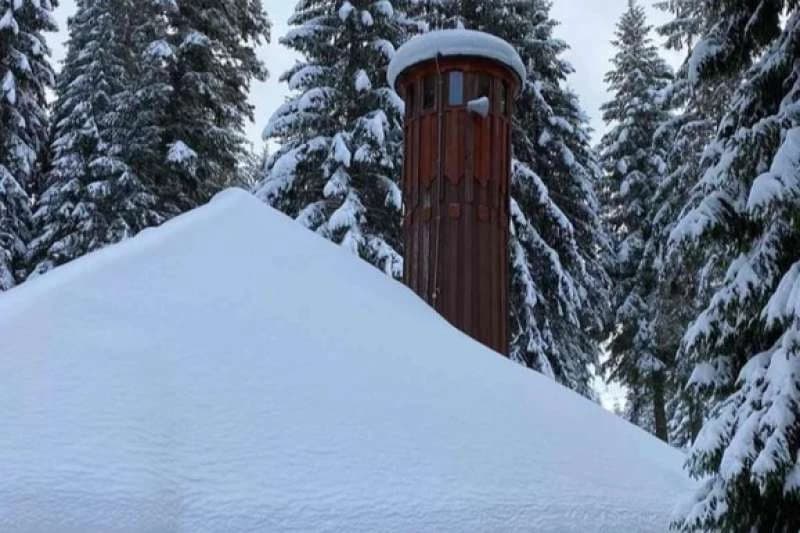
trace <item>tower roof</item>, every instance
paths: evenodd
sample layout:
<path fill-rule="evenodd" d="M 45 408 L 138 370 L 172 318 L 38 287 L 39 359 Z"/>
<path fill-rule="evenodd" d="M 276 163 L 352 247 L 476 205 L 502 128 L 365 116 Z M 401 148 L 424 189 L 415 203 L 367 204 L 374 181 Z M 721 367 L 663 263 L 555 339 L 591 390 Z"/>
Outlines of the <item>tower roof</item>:
<path fill-rule="evenodd" d="M 526 68 L 517 51 L 506 41 L 496 36 L 479 31 L 459 29 L 434 31 L 414 37 L 398 49 L 388 68 L 387 76 L 390 84 L 394 88 L 399 76 L 406 70 L 418 64 L 440 57 L 476 57 L 493 60 L 503 63 L 517 75 L 522 83 L 526 77 Z"/>

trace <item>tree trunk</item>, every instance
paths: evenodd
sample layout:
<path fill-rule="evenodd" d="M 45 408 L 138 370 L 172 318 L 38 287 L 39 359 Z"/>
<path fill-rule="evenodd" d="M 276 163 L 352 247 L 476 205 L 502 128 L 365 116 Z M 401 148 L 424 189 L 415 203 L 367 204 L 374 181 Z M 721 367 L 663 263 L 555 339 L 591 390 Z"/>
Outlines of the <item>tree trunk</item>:
<path fill-rule="evenodd" d="M 701 403 L 696 401 L 692 400 L 691 411 L 691 425 L 690 429 L 691 433 L 691 443 L 693 443 L 697 437 L 702 427 L 704 420 L 703 411 Z"/>
<path fill-rule="evenodd" d="M 652 377 L 653 401 L 653 413 L 654 417 L 655 433 L 657 437 L 665 442 L 668 442 L 668 433 L 665 401 L 664 386 L 664 374 L 658 373 Z"/>

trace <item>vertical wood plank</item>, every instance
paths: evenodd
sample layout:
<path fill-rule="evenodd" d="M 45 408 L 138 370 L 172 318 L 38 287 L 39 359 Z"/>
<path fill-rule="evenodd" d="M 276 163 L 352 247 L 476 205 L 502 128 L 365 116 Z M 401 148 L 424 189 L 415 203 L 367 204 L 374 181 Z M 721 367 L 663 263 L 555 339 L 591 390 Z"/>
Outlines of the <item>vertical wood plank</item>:
<path fill-rule="evenodd" d="M 415 110 L 406 117 L 403 180 L 403 195 L 407 215 L 403 229 L 406 251 L 405 282 L 452 323 L 481 342 L 503 353 L 508 352 L 509 259 L 508 255 L 511 136 L 511 123 L 496 102 L 487 119 L 468 113 L 463 106 L 447 107 L 440 116 L 437 110 Z M 449 58 L 441 62 L 443 69 L 458 68 L 466 73 L 465 99 L 474 98 L 478 74 L 488 74 L 494 78 L 495 94 L 503 79 L 511 85 L 517 82 L 509 71 L 493 62 L 479 59 Z M 403 82 L 420 84 L 424 77 L 436 73 L 435 64 L 429 63 L 411 68 Z M 443 165 L 442 180 L 438 182 L 440 157 Z M 439 143 L 440 118 L 444 132 Z"/>

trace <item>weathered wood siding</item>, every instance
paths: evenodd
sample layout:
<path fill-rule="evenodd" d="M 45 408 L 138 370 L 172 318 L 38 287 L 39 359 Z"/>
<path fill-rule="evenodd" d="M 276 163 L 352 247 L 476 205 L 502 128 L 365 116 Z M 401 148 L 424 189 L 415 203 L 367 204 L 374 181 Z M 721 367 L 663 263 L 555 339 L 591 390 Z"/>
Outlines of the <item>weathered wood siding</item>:
<path fill-rule="evenodd" d="M 511 155 L 511 120 L 518 83 L 516 76 L 500 63 L 476 58 L 445 58 L 415 66 L 404 73 L 398 81 L 398 89 L 406 101 L 404 193 L 405 283 L 454 325 L 474 338 L 503 354 L 508 354 L 508 274 L 509 190 Z M 464 98 L 460 105 L 449 105 L 447 80 L 451 71 L 464 72 Z M 468 111 L 466 103 L 483 95 L 488 86 L 490 109 L 487 118 Z M 424 106 L 424 83 L 432 77 L 435 81 L 435 98 L 432 106 Z"/>

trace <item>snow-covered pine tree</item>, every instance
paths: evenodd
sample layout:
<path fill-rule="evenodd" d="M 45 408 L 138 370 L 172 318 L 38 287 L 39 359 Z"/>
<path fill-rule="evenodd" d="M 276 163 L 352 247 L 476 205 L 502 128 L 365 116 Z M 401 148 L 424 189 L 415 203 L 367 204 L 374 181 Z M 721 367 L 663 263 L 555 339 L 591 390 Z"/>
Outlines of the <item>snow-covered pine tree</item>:
<path fill-rule="evenodd" d="M 700 177 L 703 157 L 715 133 L 729 99 L 731 83 L 716 84 L 712 90 L 692 89 L 688 83 L 686 63 L 666 94 L 676 114 L 663 123 L 655 135 L 655 144 L 665 150 L 667 171 L 652 200 L 652 204 L 656 210 L 652 222 L 651 237 L 645 255 L 653 260 L 656 273 L 656 304 L 651 311 L 655 345 L 660 354 L 678 354 L 681 340 L 689 324 L 705 307 L 724 273 L 719 266 L 725 263 L 726 247 L 706 247 L 678 255 L 670 244 L 670 237 Z M 669 369 L 667 390 L 672 394 L 668 404 L 669 430 L 669 442 L 678 447 L 688 447 L 696 436 L 708 409 L 706 398 L 713 388 L 713 383 L 695 383 L 687 387 L 694 365 L 683 358 L 675 357 Z"/>
<path fill-rule="evenodd" d="M 251 80 L 265 80 L 267 76 L 265 65 L 257 56 L 256 48 L 270 37 L 271 25 L 260 0 L 218 0 L 213 2 L 190 0 L 171 0 L 163 2 L 170 29 L 162 41 L 156 41 L 150 52 L 168 68 L 171 97 L 163 114 L 161 125 L 165 164 L 161 171 L 159 193 L 163 201 L 173 203 L 182 211 L 196 207 L 227 186 L 241 183 L 242 162 L 246 159 L 249 147 L 244 132 L 245 120 L 253 120 L 254 109 L 247 99 Z"/>
<path fill-rule="evenodd" d="M 285 45 L 303 54 L 305 58 L 282 76 L 293 95 L 271 118 L 265 132 L 265 138 L 277 140 L 282 147 L 269 160 L 266 173 L 256 190 L 259 197 L 298 220 L 303 225 L 350 250 L 389 275 L 399 278 L 402 274 L 400 219 L 401 195 L 398 183 L 402 164 L 402 102 L 386 81 L 386 69 L 396 47 L 404 40 L 407 29 L 401 3 L 384 0 L 300 0 L 290 20 L 293 29 L 281 40 Z"/>
<path fill-rule="evenodd" d="M 44 178 L 43 189 L 37 200 L 34 216 L 36 236 L 30 243 L 30 259 L 36 274 L 40 274 L 56 266 L 111 243 L 117 242 L 161 221 L 154 209 L 155 199 L 147 183 L 128 166 L 123 158 L 124 146 L 121 125 L 126 119 L 120 115 L 120 98 L 131 78 L 126 68 L 128 61 L 128 15 L 135 9 L 131 0 L 80 0 L 76 14 L 69 22 L 70 34 L 67 59 L 56 86 L 57 98 L 53 115 L 53 134 L 50 146 L 50 166 Z"/>
<path fill-rule="evenodd" d="M 271 156 L 269 145 L 265 143 L 262 147 L 260 151 L 251 150 L 245 162 L 243 170 L 243 177 L 244 181 L 239 187 L 248 190 L 255 190 L 261 180 L 268 170 L 268 165 Z"/>
<path fill-rule="evenodd" d="M 669 116 L 658 94 L 670 83 L 671 71 L 652 42 L 644 8 L 634 0 L 629 0 L 628 7 L 618 22 L 613 43 L 617 50 L 612 60 L 613 69 L 605 77 L 614 98 L 602 106 L 603 118 L 612 127 L 601 141 L 601 161 L 606 174 L 602 189 L 605 217 L 616 246 L 616 257 L 611 271 L 615 284 L 612 296 L 615 313 L 615 321 L 609 346 L 611 354 L 604 366 L 610 378 L 623 384 L 628 390 L 628 414 L 631 420 L 664 440 L 668 438 L 666 403 L 669 397 L 666 372 L 674 356 L 659 345 L 653 319 L 657 303 L 657 276 L 651 226 L 656 209 L 652 202 L 666 169 L 663 150 L 653 143 L 656 130 Z"/>
<path fill-rule="evenodd" d="M 54 75 L 49 59 L 49 52 L 43 33 L 57 30 L 52 14 L 55 2 L 47 0 L 0 0 L 0 291 L 11 289 L 24 275 L 24 265 L 27 243 L 31 236 L 31 218 L 29 194 L 35 187 L 41 154 L 46 144 L 48 131 L 48 119 L 46 109 L 46 90 L 54 85 Z"/>
<path fill-rule="evenodd" d="M 693 87 L 688 78 L 688 55 L 671 85 L 663 93 L 666 102 L 675 112 L 656 130 L 654 144 L 666 154 L 667 171 L 652 201 L 656 211 L 653 219 L 649 252 L 655 259 L 657 275 L 657 302 L 652 319 L 656 345 L 661 353 L 676 354 L 688 325 L 706 306 L 714 289 L 724 273 L 720 267 L 725 262 L 725 248 L 708 246 L 683 254 L 676 254 L 669 243 L 672 230 L 683 215 L 683 210 L 700 178 L 703 158 L 729 102 L 734 80 L 724 79 L 705 87 Z M 696 382 L 687 387 L 694 367 L 692 362 L 677 356 L 669 371 L 668 389 L 672 394 L 667 406 L 669 421 L 669 443 L 684 448 L 690 446 L 699 431 L 708 409 L 707 396 L 713 391 L 713 384 Z M 668 0 L 655 5 L 671 15 L 672 19 L 657 30 L 666 38 L 667 49 L 689 54 L 702 29 L 701 4 L 692 0 Z"/>
<path fill-rule="evenodd" d="M 511 310 L 512 358 L 553 378 L 581 394 L 594 396 L 591 386 L 592 367 L 597 365 L 605 326 L 603 320 L 608 314 L 606 261 L 609 245 L 600 220 L 595 188 L 601 173 L 591 146 L 585 117 L 574 94 L 565 87 L 565 81 L 572 68 L 561 56 L 569 46 L 552 35 L 557 24 L 550 16 L 551 1 L 543 0 L 506 0 L 491 2 L 472 0 L 424 0 L 418 6 L 430 28 L 463 26 L 492 33 L 510 42 L 519 52 L 528 69 L 528 77 L 517 102 L 513 136 L 511 272 L 512 276 Z"/>
<path fill-rule="evenodd" d="M 204 202 L 225 185 L 238 183 L 248 152 L 243 135 L 244 120 L 252 117 L 252 108 L 247 102 L 247 91 L 250 80 L 267 75 L 254 49 L 269 33 L 269 23 L 259 0 L 216 2 L 213 7 L 173 0 L 80 0 L 76 16 L 71 19 L 68 57 L 58 85 L 50 170 L 34 216 L 38 236 L 30 246 L 37 273 L 134 234 Z"/>
<path fill-rule="evenodd" d="M 168 16 L 179 8 L 174 0 L 148 0 L 131 4 L 132 8 L 126 15 L 128 20 L 126 70 L 128 77 L 125 89 L 117 98 L 118 114 L 123 120 L 114 127 L 120 138 L 121 156 L 136 174 L 144 177 L 155 197 L 154 210 L 163 221 L 183 212 L 175 199 L 178 195 L 179 186 L 166 179 L 169 175 L 167 159 L 166 126 L 168 119 L 167 113 L 174 95 L 171 74 L 176 58 L 168 39 L 171 32 Z"/>
<path fill-rule="evenodd" d="M 0 164 L 0 291 L 7 290 L 15 286 L 19 277 L 19 272 L 24 262 L 27 242 L 30 237 L 31 223 L 30 200 L 26 191 L 15 177 L 8 169 L 6 165 Z"/>
<path fill-rule="evenodd" d="M 732 257 L 721 285 L 685 335 L 679 356 L 696 363 L 692 378 L 717 384 L 715 405 L 690 451 L 688 466 L 692 474 L 704 480 L 701 488 L 677 513 L 672 527 L 686 531 L 800 531 L 800 221 L 800 115 L 798 111 L 800 85 L 797 61 L 800 52 L 800 13 L 797 2 L 780 0 L 769 2 L 717 0 L 702 2 L 704 34 L 694 48 L 689 63 L 689 80 L 704 88 L 721 78 L 740 78 L 728 110 L 705 157 L 702 175 L 684 216 L 671 234 L 676 253 L 708 246 L 729 247 Z"/>

